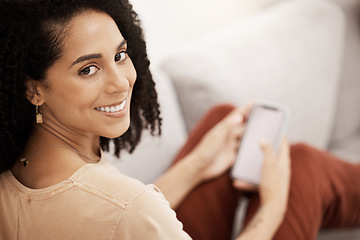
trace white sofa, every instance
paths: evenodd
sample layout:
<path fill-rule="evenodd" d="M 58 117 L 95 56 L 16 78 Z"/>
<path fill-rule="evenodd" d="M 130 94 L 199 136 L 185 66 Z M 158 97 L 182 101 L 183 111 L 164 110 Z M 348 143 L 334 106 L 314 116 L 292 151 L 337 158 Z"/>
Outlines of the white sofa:
<path fill-rule="evenodd" d="M 186 139 L 188 132 L 205 112 L 215 104 L 225 102 L 241 105 L 251 100 L 260 98 L 284 103 L 292 109 L 292 116 L 288 131 L 288 136 L 292 142 L 303 141 L 322 149 L 328 150 L 348 161 L 360 161 L 360 71 L 360 39 L 356 19 L 360 4 L 355 0 L 226 0 L 219 1 L 199 0 L 185 0 L 181 1 L 169 0 L 132 0 L 133 5 L 142 20 L 161 106 L 163 121 L 163 133 L 161 137 L 153 137 L 146 133 L 138 147 L 133 154 L 122 153 L 120 160 L 107 156 L 121 171 L 146 183 L 152 182 L 158 176 L 170 165 L 173 158 Z M 320 240 L 351 239 L 360 239 L 360 230 L 327 231 L 319 233 Z"/>

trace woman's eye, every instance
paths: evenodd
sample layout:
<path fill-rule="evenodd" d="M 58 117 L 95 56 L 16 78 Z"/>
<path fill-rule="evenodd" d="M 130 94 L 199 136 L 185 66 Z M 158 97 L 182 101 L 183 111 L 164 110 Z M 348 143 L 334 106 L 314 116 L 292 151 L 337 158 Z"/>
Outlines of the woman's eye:
<path fill-rule="evenodd" d="M 126 51 L 124 51 L 117 53 L 115 56 L 115 62 L 121 61 L 125 60 L 127 54 Z"/>
<path fill-rule="evenodd" d="M 95 74 L 99 69 L 95 66 L 89 66 L 80 71 L 80 74 L 83 75 L 89 76 Z"/>

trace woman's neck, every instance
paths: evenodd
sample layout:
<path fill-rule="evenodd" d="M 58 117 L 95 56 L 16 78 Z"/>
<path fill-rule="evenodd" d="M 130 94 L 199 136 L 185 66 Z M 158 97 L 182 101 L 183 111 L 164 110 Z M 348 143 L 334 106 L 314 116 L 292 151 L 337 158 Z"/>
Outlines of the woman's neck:
<path fill-rule="evenodd" d="M 97 163 L 100 159 L 100 141 L 99 137 L 95 138 L 91 138 L 87 136 L 83 136 L 79 134 L 75 134 L 53 125 L 43 123 L 42 125 L 36 125 L 29 139 L 21 157 L 24 161 L 18 161 L 11 170 L 14 176 L 25 186 L 36 189 L 41 188 L 48 187 L 65 180 L 72 176 L 74 172 L 87 163 Z"/>
<path fill-rule="evenodd" d="M 70 131 L 60 126 L 53 123 L 43 123 L 36 126 L 34 130 L 34 134 L 37 134 L 39 138 L 43 137 L 49 141 L 59 144 L 64 144 L 68 146 L 84 158 L 85 162 L 93 162 L 99 159 L 100 155 L 100 137 L 98 136 L 89 135 L 77 133 L 73 131 Z"/>

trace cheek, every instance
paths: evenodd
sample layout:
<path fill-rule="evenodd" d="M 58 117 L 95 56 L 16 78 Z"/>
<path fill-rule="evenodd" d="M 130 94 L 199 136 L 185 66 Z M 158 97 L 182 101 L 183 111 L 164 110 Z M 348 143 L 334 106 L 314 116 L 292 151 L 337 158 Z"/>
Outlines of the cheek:
<path fill-rule="evenodd" d="M 48 94 L 48 99 L 46 99 L 46 102 L 49 106 L 50 110 L 56 114 L 68 114 L 74 116 L 86 113 L 84 112 L 89 110 L 89 109 L 95 101 L 98 95 L 97 86 L 92 86 L 90 83 L 85 86 L 76 84 L 63 84 L 56 86 L 58 91 L 53 91 Z"/>

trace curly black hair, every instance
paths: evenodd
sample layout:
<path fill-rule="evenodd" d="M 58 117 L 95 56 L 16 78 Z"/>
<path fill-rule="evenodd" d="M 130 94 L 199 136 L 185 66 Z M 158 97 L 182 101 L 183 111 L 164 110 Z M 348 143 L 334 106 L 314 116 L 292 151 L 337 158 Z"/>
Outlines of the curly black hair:
<path fill-rule="evenodd" d="M 35 118 L 35 107 L 26 99 L 26 83 L 29 78 L 39 81 L 45 81 L 48 69 L 61 57 L 65 28 L 72 18 L 81 12 L 91 10 L 106 13 L 113 18 L 123 36 L 128 41 L 128 53 L 137 72 L 137 80 L 134 86 L 130 111 L 131 121 L 129 129 L 121 136 L 113 139 L 101 137 L 100 144 L 103 151 L 109 151 L 109 145 L 112 140 L 115 146 L 115 155 L 119 157 L 120 151 L 124 149 L 132 152 L 140 140 L 143 129 L 149 129 L 152 134 L 161 134 L 161 122 L 159 106 L 154 82 L 149 68 L 150 62 L 147 56 L 146 47 L 140 22 L 130 3 L 126 0 L 0 0 L 0 173 L 12 167 L 20 156 L 34 126 Z"/>

